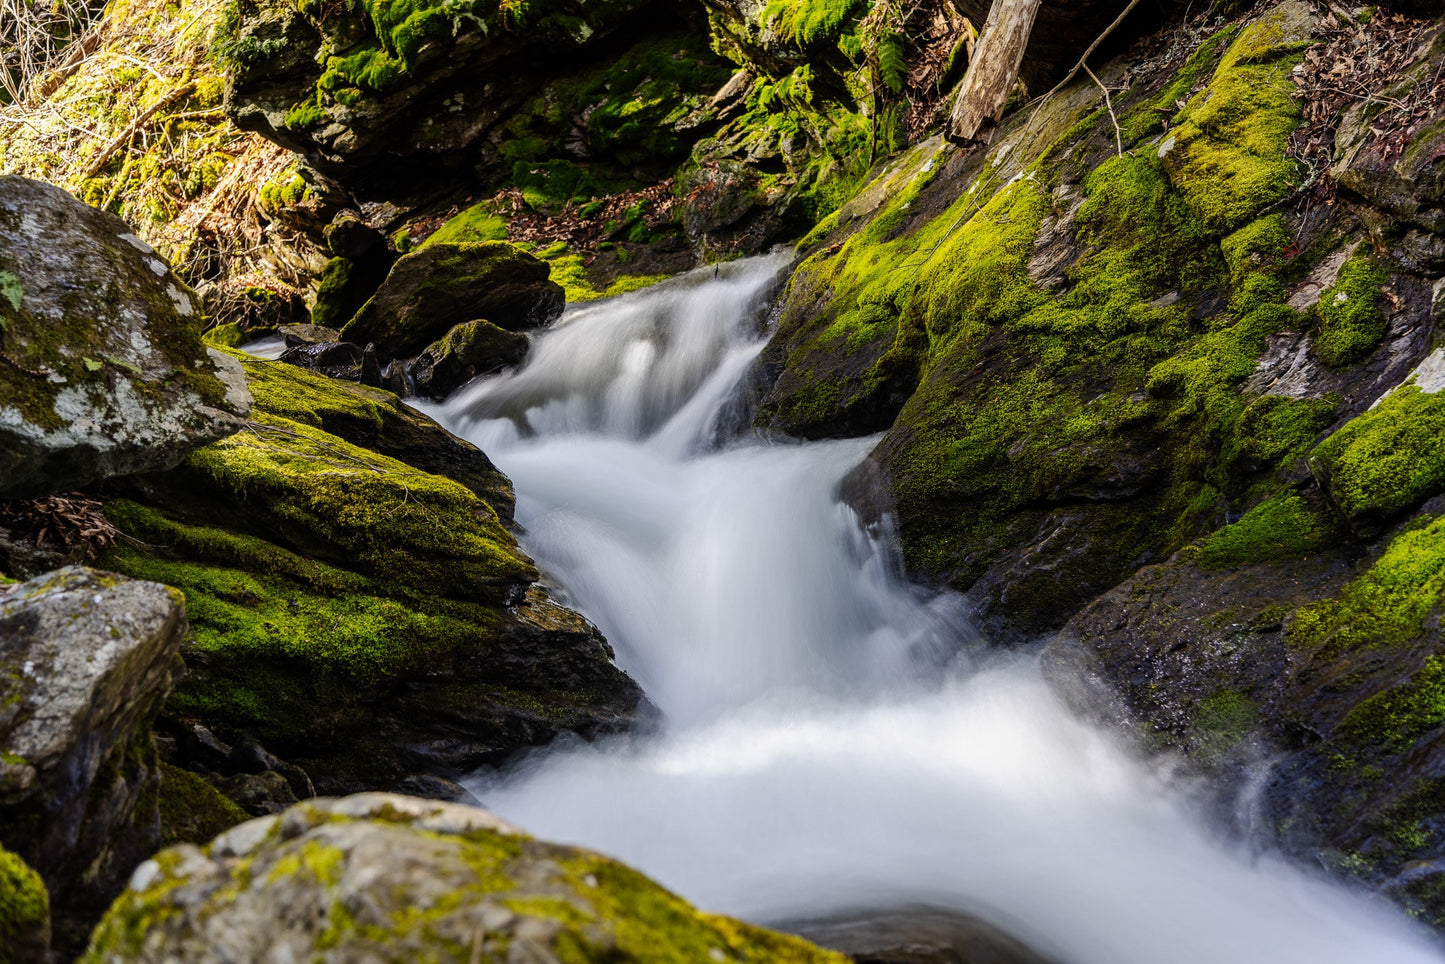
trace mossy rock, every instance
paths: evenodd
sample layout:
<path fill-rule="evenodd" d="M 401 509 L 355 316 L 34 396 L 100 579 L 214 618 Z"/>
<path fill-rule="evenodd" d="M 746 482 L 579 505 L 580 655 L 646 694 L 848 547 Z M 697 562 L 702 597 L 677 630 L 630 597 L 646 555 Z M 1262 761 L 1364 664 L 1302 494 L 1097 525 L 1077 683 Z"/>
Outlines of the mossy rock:
<path fill-rule="evenodd" d="M 641 697 L 636 685 L 611 663 L 612 652 L 592 625 L 552 603 L 533 583 L 537 572 L 482 492 L 510 511 L 510 486 L 480 453 L 381 391 L 329 380 L 277 362 L 246 361 L 257 400 L 257 418 L 246 432 L 200 450 L 178 469 L 137 481 L 106 507 L 109 518 L 130 537 L 107 553 L 106 566 L 178 587 L 185 595 L 193 638 L 186 657 L 191 671 L 171 699 L 171 711 L 203 722 L 229 739 L 248 733 L 305 768 L 324 792 L 390 786 L 413 772 L 460 773 L 571 728 L 589 732 L 627 726 Z M 456 475 L 459 482 L 381 454 L 386 449 Z M 345 432 L 372 448 L 352 444 L 320 426 Z"/>
<path fill-rule="evenodd" d="M 1000 639 L 1021 640 L 1056 629 L 1071 613 L 1148 562 L 1160 560 L 1268 496 L 1339 415 L 1335 398 L 1256 396 L 1245 390 L 1273 336 L 1302 329 L 1303 318 L 1288 304 L 1292 221 L 1267 209 L 1293 192 L 1299 173 L 1286 155 L 1287 138 L 1301 117 L 1287 86 L 1315 18 L 1304 4 L 1285 3 L 1243 28 L 1231 25 L 1152 77 L 1146 71 L 1114 106 L 1136 141 L 1118 154 L 1113 123 L 1089 83 L 1060 95 L 1045 117 L 1023 113 L 1004 122 L 988 153 L 958 158 L 949 147 L 921 146 L 889 167 L 810 242 L 820 245 L 795 271 L 783 300 L 780 331 L 761 357 L 758 426 L 811 437 L 888 431 L 866 465 L 847 483 L 869 517 L 889 512 L 898 523 L 906 565 L 915 576 L 970 592 L 980 624 Z M 1165 96 L 1176 115 L 1164 141 L 1151 141 Z M 1116 60 L 1103 75 L 1115 76 L 1129 66 Z"/>
<path fill-rule="evenodd" d="M 560 316 L 564 306 L 563 288 L 548 280 L 549 268 L 545 263 L 510 244 L 499 242 L 427 244 L 398 261 L 374 296 L 342 330 L 342 339 L 363 345 L 374 344 L 381 361 L 415 356 L 457 325 L 481 317 L 510 332 L 546 325 Z"/>
<path fill-rule="evenodd" d="M 0 349 L 0 494 L 46 494 L 121 474 L 173 466 L 198 446 L 235 431 L 249 403 L 244 390 L 202 345 L 200 308 L 195 295 L 172 274 L 170 267 L 121 220 L 83 204 L 57 188 L 19 176 L 0 177 Z"/>
<path fill-rule="evenodd" d="M 511 483 L 476 446 L 451 434 L 432 419 L 411 408 L 390 392 L 354 383 L 335 380 L 282 363 L 261 360 L 237 353 L 259 410 L 337 436 L 350 443 L 391 458 L 422 471 L 457 481 L 486 502 L 504 522 L 511 523 L 515 498 Z"/>
<path fill-rule="evenodd" d="M 16 855 L 0 847 L 0 964 L 42 964 L 49 959 L 50 931 L 49 896 L 41 877 Z"/>
<path fill-rule="evenodd" d="M 167 763 L 161 763 L 159 798 L 161 829 L 161 845 L 167 847 L 181 843 L 204 844 L 217 835 L 250 819 L 248 814 L 200 776 Z"/>
<path fill-rule="evenodd" d="M 483 319 L 458 325 L 419 355 L 407 369 L 419 394 L 439 399 L 445 397 L 478 375 L 489 374 L 520 364 L 527 354 L 530 343 L 524 334 L 507 331 Z"/>
<path fill-rule="evenodd" d="M 206 849 L 178 846 L 137 869 L 132 889 L 118 900 L 98 929 L 83 961 L 103 964 L 207 957 L 223 933 L 231 952 L 249 959 L 283 957 L 330 962 L 373 958 L 390 960 L 557 961 L 675 962 L 682 964 L 721 959 L 774 964 L 844 964 L 846 957 L 792 937 L 700 911 L 627 866 L 590 851 L 540 842 L 482 810 L 386 794 L 365 794 L 338 800 L 318 800 L 242 826 L 219 837 Z"/>

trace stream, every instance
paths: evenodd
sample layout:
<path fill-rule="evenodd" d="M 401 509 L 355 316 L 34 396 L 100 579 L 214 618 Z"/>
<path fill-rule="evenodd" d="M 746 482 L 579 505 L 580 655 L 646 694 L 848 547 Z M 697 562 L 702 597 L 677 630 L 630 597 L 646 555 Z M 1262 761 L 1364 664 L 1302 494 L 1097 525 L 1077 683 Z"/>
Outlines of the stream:
<path fill-rule="evenodd" d="M 523 369 L 476 381 L 428 412 L 483 448 L 514 481 L 523 544 L 569 603 L 597 623 L 662 714 L 654 730 L 589 744 L 569 739 L 468 784 L 488 807 L 540 837 L 587 846 L 624 860 L 701 907 L 765 924 L 822 918 L 865 909 L 926 907 L 977 916 L 1060 964 L 1440 961 L 1439 945 L 1390 905 L 1287 862 L 1222 841 L 1160 772 L 1070 711 L 1045 683 L 1035 657 L 990 651 L 969 627 L 957 598 L 925 592 L 904 580 L 887 532 L 869 534 L 836 493 L 843 477 L 864 458 L 876 439 L 776 445 L 751 436 L 716 445 L 719 420 L 764 341 L 758 310 L 788 258 L 772 255 L 704 269 L 638 293 L 575 308 L 536 339 Z"/>

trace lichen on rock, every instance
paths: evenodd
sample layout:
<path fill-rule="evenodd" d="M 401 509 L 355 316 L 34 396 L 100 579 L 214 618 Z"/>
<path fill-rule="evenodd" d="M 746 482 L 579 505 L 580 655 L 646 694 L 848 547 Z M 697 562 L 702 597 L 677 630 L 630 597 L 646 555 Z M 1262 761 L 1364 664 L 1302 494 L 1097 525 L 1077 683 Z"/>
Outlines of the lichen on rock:
<path fill-rule="evenodd" d="M 59 189 L 23 177 L 0 177 L 0 275 L 6 279 L 5 295 L 0 298 L 0 493 L 32 494 L 81 485 L 114 475 L 173 466 L 198 446 L 235 431 L 249 404 L 243 388 L 232 392 L 223 379 L 226 362 L 211 358 L 201 341 L 200 305 L 167 264 L 120 220 L 82 204 Z"/>
<path fill-rule="evenodd" d="M 0 601 L 0 843 L 43 873 L 50 892 L 58 947 L 72 950 L 99 912 L 112 899 L 133 864 L 154 849 L 158 841 L 157 760 L 149 729 L 179 668 L 177 654 L 187 625 L 179 592 L 166 587 L 82 568 L 66 568 L 19 585 Z"/>
<path fill-rule="evenodd" d="M 278 957 L 339 962 L 366 958 L 491 961 L 748 962 L 842 964 L 844 957 L 795 938 L 699 911 L 630 868 L 593 852 L 540 842 L 483 810 L 386 794 L 363 794 L 342 799 L 319 799 L 227 831 L 205 848 L 178 846 L 141 865 L 97 932 L 83 961 L 100 964 L 171 959 L 213 960 L 219 946 L 244 959 Z"/>

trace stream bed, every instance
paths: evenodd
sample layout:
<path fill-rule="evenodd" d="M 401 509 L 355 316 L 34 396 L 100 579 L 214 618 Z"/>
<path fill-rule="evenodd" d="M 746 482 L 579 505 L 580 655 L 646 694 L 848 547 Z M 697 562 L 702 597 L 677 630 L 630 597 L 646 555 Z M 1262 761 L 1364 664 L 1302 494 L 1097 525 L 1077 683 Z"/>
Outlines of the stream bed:
<path fill-rule="evenodd" d="M 749 435 L 719 444 L 719 423 L 765 340 L 758 314 L 787 258 L 775 255 L 704 269 L 632 295 L 573 309 L 537 338 L 521 370 L 476 381 L 429 413 L 482 447 L 515 482 L 523 543 L 568 602 L 597 623 L 660 712 L 655 728 L 590 744 L 566 740 L 468 784 L 488 807 L 541 837 L 591 847 L 626 861 L 703 908 L 774 925 L 897 908 L 977 917 L 1059 964 L 1441 961 L 1440 945 L 1391 905 L 1275 857 L 1221 840 L 1163 774 L 1069 710 L 1044 681 L 1035 657 L 990 651 L 969 626 L 957 597 L 924 592 L 903 579 L 887 532 L 868 533 L 838 496 L 839 484 L 877 439 L 778 445 Z"/>

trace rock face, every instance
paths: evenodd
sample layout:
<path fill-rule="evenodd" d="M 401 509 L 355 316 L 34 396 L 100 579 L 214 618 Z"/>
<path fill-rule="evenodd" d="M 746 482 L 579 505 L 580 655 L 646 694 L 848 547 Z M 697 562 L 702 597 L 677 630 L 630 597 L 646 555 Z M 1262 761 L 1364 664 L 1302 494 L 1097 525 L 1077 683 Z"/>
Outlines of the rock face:
<path fill-rule="evenodd" d="M 421 194 L 444 182 L 554 157 L 603 162 L 621 170 L 657 165 L 681 119 L 675 110 L 697 96 L 684 77 L 681 88 L 654 63 L 634 77 L 612 79 L 616 102 L 592 86 L 593 72 L 646 57 L 649 45 L 701 20 L 696 10 L 652 0 L 545 0 L 524 5 L 466 5 L 424 0 L 399 11 L 384 0 L 371 0 L 340 12 L 262 0 L 246 0 L 219 47 L 232 69 L 228 105 L 236 122 L 304 155 L 313 166 L 361 193 Z M 626 21 L 632 46 L 609 41 L 613 30 Z M 716 73 L 716 59 L 705 53 L 708 76 Z M 318 51 L 346 51 L 342 57 L 318 56 Z M 698 30 L 696 49 L 706 52 L 706 41 Z"/>
<path fill-rule="evenodd" d="M 379 290 L 342 330 L 342 338 L 357 344 L 374 344 L 381 361 L 417 355 L 460 323 L 482 318 L 509 332 L 547 325 L 561 316 L 565 303 L 562 287 L 549 280 L 550 266 L 506 242 L 455 244 L 432 243 L 398 261 Z"/>
<path fill-rule="evenodd" d="M 191 672 L 170 700 L 173 712 L 207 725 L 226 741 L 249 735 L 308 773 L 323 793 L 394 787 L 413 775 L 456 776 L 572 729 L 587 735 L 626 727 L 637 714 L 642 693 L 612 662 L 612 650 L 593 626 L 550 601 L 533 565 L 506 528 L 512 509 L 511 486 L 482 453 L 378 390 L 331 381 L 276 362 L 247 361 L 257 411 L 253 430 L 204 448 L 175 470 L 137 480 L 105 510 L 116 526 L 140 542 L 119 544 L 104 559 L 109 568 L 179 587 L 185 594 L 195 640 L 186 655 Z"/>
<path fill-rule="evenodd" d="M 319 800 L 234 828 L 203 849 L 191 846 L 173 848 L 137 868 L 130 886 L 97 930 L 85 962 L 268 960 L 451 960 L 483 962 L 608 960 L 621 962 L 725 960 L 779 964 L 843 964 L 846 958 L 790 937 L 698 911 L 638 873 L 610 859 L 588 851 L 538 842 L 483 810 L 386 794 L 364 794 L 337 800 Z"/>
<path fill-rule="evenodd" d="M 67 568 L 13 588 L 0 604 L 0 842 L 42 873 L 54 902 L 57 944 L 72 948 L 116 893 L 132 867 L 158 845 L 157 760 L 149 728 L 179 668 L 178 650 L 187 625 L 180 593 L 166 587 L 81 568 Z"/>
<path fill-rule="evenodd" d="M 86 484 L 109 476 L 173 466 L 198 446 L 235 431 L 250 402 L 229 363 L 209 355 L 200 340 L 200 304 L 163 261 L 118 218 L 84 205 L 57 188 L 20 177 L 0 177 L 0 494 L 36 494 Z"/>

